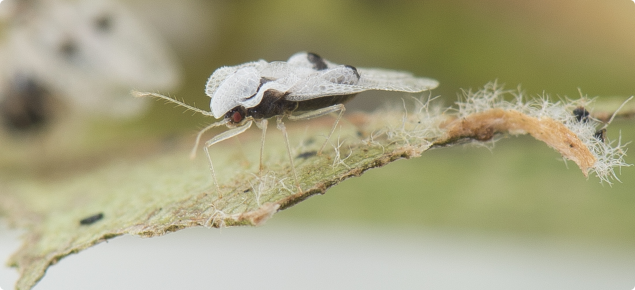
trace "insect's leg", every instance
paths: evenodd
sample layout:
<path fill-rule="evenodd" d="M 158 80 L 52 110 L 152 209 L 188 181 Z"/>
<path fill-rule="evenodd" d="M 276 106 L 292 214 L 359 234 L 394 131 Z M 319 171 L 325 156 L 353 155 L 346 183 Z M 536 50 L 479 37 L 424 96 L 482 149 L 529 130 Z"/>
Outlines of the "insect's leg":
<path fill-rule="evenodd" d="M 229 130 L 217 135 L 211 139 L 206 142 L 204 149 L 208 158 L 210 165 L 210 169 L 213 179 L 214 183 L 216 184 L 217 192 L 221 193 L 220 192 L 220 188 L 217 180 L 215 174 L 211 157 L 209 153 L 209 147 L 219 142 L 230 138 L 240 134 L 247 130 L 252 124 L 252 121 L 248 121 L 245 125 Z"/>
<path fill-rule="evenodd" d="M 262 129 L 261 146 L 260 155 L 259 174 L 262 178 L 263 164 L 263 158 L 265 139 L 268 122 L 269 121 L 266 119 L 262 119 L 261 121 L 257 122 L 256 123 L 257 126 Z"/>
<path fill-rule="evenodd" d="M 345 110 L 344 104 L 335 105 L 316 110 L 298 115 L 293 116 L 289 116 L 288 119 L 293 120 L 303 120 L 310 119 L 322 116 L 338 111 L 340 112 L 326 140 L 318 151 L 317 155 L 321 155 L 324 148 L 328 142 L 331 136 L 334 132 Z"/>
<path fill-rule="evenodd" d="M 215 127 L 222 126 L 220 125 L 225 125 L 229 122 L 226 120 L 221 120 L 223 121 L 216 122 L 212 124 L 211 124 L 200 131 L 197 135 L 196 139 L 195 144 L 190 154 L 191 159 L 195 158 L 199 143 L 202 136 L 205 132 Z"/>
<path fill-rule="evenodd" d="M 282 131 L 287 149 L 288 153 L 288 156 L 290 160 L 292 170 L 295 180 L 296 186 L 300 192 L 302 191 L 299 183 L 293 160 L 291 153 L 290 145 L 289 143 L 288 136 L 285 125 L 282 121 L 282 115 L 278 115 L 277 118 L 277 128 Z"/>
<path fill-rule="evenodd" d="M 131 94 L 135 97 L 153 97 L 163 99 L 176 104 L 184 107 L 188 109 L 202 114 L 208 116 L 213 116 L 211 112 L 205 111 L 195 107 L 189 105 L 182 102 L 166 96 L 159 94 L 155 93 L 145 92 L 131 91 Z"/>

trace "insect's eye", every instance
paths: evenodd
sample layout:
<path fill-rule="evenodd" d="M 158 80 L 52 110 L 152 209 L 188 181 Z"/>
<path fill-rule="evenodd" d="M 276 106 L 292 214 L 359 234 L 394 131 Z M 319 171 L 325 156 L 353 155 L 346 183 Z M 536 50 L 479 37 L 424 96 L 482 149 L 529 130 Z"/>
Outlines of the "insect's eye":
<path fill-rule="evenodd" d="M 235 107 L 227 112 L 224 116 L 224 119 L 228 121 L 231 124 L 237 124 L 244 120 L 247 112 L 243 107 L 237 106 L 239 107 Z"/>
<path fill-rule="evenodd" d="M 234 111 L 231 116 L 231 119 L 233 123 L 240 123 L 238 122 L 242 121 L 243 117 L 240 113 L 239 111 Z"/>

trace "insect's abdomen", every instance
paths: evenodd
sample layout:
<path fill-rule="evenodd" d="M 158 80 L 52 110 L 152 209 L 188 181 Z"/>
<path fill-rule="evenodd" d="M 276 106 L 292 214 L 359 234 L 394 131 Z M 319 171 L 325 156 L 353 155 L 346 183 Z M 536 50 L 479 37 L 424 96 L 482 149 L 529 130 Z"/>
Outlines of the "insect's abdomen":
<path fill-rule="evenodd" d="M 303 101 L 295 102 L 291 103 L 297 103 L 297 107 L 294 111 L 298 112 L 303 111 L 310 111 L 327 107 L 338 104 L 342 104 L 348 101 L 353 98 L 357 94 L 353 94 L 349 95 L 343 95 L 322 97 Z"/>

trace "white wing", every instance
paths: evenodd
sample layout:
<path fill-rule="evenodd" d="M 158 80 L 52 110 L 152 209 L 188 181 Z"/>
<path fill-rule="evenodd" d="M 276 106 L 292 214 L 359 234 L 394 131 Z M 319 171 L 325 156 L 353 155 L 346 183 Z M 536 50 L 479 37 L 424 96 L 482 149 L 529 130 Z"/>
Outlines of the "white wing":
<path fill-rule="evenodd" d="M 260 85 L 261 76 L 258 70 L 253 67 L 244 67 L 229 75 L 223 80 L 215 91 L 211 98 L 210 107 L 211 111 L 215 118 L 219 118 L 228 111 L 237 106 L 242 105 L 254 95 L 258 93 L 258 89 Z M 261 100 L 257 100 L 254 106 L 258 104 Z"/>
<path fill-rule="evenodd" d="M 358 71 L 361 77 L 359 83 L 356 85 L 363 87 L 367 90 L 399 91 L 401 92 L 416 93 L 434 89 L 439 85 L 438 81 L 429 78 L 417 77 L 407 72 L 387 70 L 385 69 L 363 68 L 359 68 Z"/>
<path fill-rule="evenodd" d="M 433 89 L 438 86 L 438 81 L 427 78 L 416 77 L 409 73 L 405 72 L 381 69 L 363 68 L 358 68 L 357 71 L 360 77 L 358 82 L 354 84 L 350 84 L 334 82 L 332 79 L 320 78 L 316 78 L 315 81 L 291 89 L 286 99 L 292 101 L 300 101 L 329 96 L 355 94 L 370 90 L 393 91 L 412 93 L 417 93 Z"/>
<path fill-rule="evenodd" d="M 335 67 L 340 65 L 338 65 L 330 62 L 324 59 L 318 55 L 313 53 L 304 52 L 300 52 L 291 56 L 286 63 L 291 66 L 317 71 Z"/>
<path fill-rule="evenodd" d="M 250 62 L 244 64 L 233 66 L 227 66 L 216 69 L 213 73 L 208 80 L 206 84 L 206 94 L 211 98 L 214 94 L 222 82 L 231 75 L 235 73 L 238 69 L 248 67 L 259 67 L 267 64 L 267 62 L 263 60 L 258 61 Z"/>

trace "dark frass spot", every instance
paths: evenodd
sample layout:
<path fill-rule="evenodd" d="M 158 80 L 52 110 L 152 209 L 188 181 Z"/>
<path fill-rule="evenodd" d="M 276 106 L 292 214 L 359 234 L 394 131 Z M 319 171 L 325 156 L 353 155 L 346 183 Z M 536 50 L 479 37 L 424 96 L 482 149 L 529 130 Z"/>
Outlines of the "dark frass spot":
<path fill-rule="evenodd" d="M 103 213 L 99 213 L 94 215 L 93 215 L 80 220 L 80 225 L 90 225 L 100 220 L 104 217 L 104 215 Z"/>
<path fill-rule="evenodd" d="M 578 122 L 588 122 L 589 116 L 589 112 L 583 107 L 579 107 L 573 110 L 573 114 Z"/>
<path fill-rule="evenodd" d="M 606 139 L 606 129 L 604 128 L 605 129 L 601 129 L 595 132 L 594 137 L 598 140 L 604 143 Z"/>
<path fill-rule="evenodd" d="M 317 151 L 310 151 L 302 153 L 295 157 L 298 158 L 305 159 L 305 160 L 316 155 L 317 155 Z"/>

